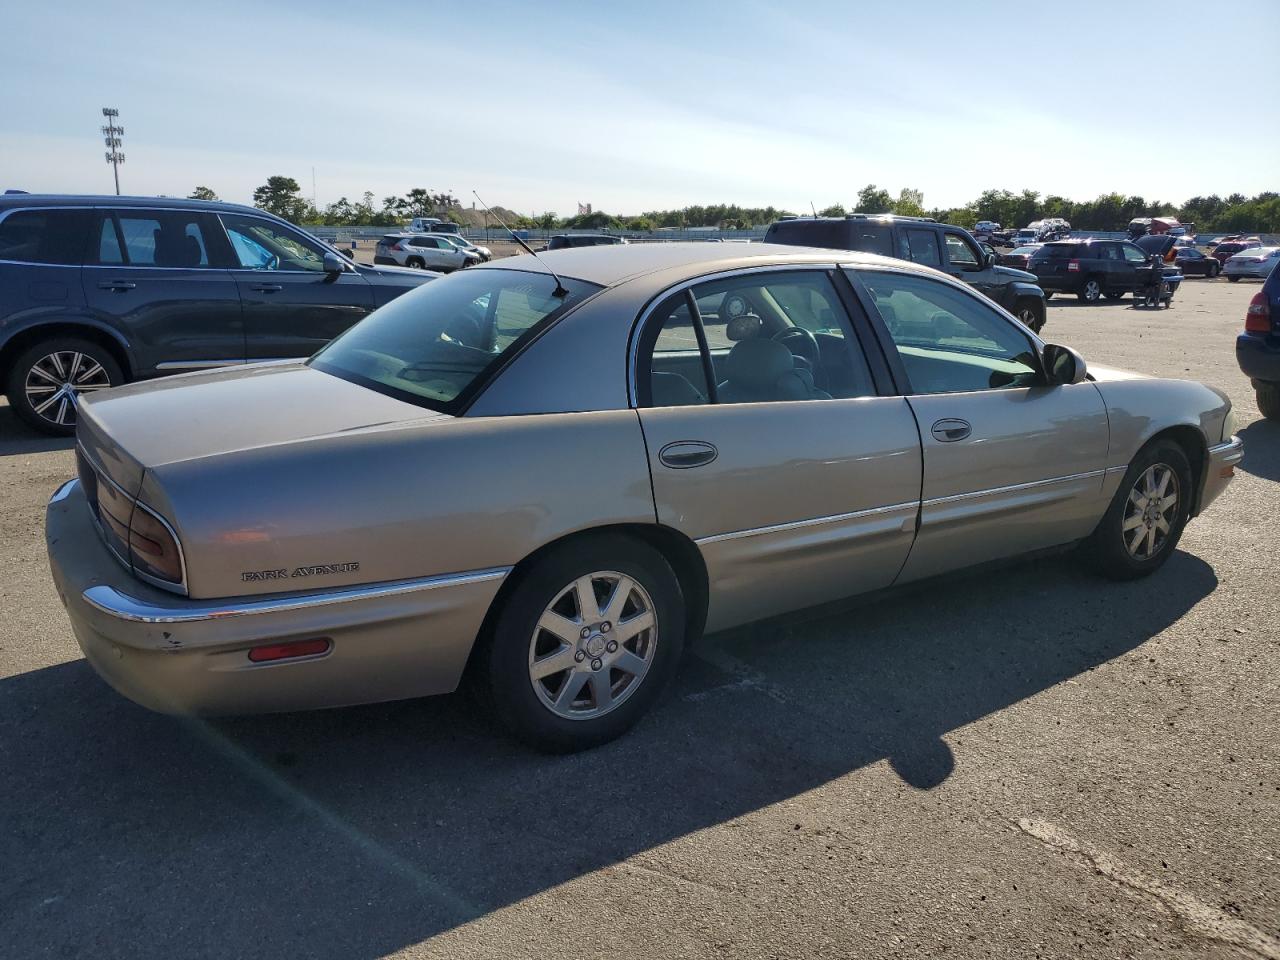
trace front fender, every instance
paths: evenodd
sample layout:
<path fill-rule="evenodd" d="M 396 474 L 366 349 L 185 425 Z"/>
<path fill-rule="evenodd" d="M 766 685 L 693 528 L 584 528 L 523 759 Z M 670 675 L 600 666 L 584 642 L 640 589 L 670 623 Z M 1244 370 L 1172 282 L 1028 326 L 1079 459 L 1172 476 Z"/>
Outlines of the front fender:
<path fill-rule="evenodd" d="M 1013 282 L 1006 286 L 1004 295 L 1008 304 L 1014 304 L 1018 299 L 1030 297 L 1044 303 L 1044 292 L 1038 285 L 1027 282 Z"/>

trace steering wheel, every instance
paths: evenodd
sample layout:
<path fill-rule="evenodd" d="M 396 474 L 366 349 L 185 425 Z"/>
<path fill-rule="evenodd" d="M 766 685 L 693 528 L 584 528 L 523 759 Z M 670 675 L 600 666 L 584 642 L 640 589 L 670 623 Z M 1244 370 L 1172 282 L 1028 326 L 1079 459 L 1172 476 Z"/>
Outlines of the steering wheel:
<path fill-rule="evenodd" d="M 770 338 L 775 341 L 784 344 L 794 355 L 805 359 L 816 373 L 820 368 L 820 347 L 813 333 L 801 327 L 792 326 L 778 332 Z"/>

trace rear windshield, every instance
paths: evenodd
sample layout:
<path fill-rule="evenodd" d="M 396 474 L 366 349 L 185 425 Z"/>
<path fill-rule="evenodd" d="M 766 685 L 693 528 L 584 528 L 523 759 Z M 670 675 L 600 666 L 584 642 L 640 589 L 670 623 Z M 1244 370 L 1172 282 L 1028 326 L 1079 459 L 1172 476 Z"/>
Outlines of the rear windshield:
<path fill-rule="evenodd" d="M 1221 253 L 1222 252 L 1233 253 L 1246 249 L 1245 244 L 1236 242 L 1218 244 L 1216 250 Z"/>
<path fill-rule="evenodd" d="M 1050 243 L 1033 252 L 1032 256 L 1038 260 L 1048 260 L 1076 258 L 1082 255 L 1081 245 L 1076 244 Z M 1087 250 L 1083 251 L 1087 254 Z"/>
<path fill-rule="evenodd" d="M 319 370 L 408 402 L 454 414 L 476 393 L 487 377 L 545 326 L 599 288 L 583 281 L 564 279 L 567 297 L 554 297 L 555 281 L 547 274 L 501 269 L 464 270 L 429 282 L 381 307 L 317 353 L 309 363 Z"/>

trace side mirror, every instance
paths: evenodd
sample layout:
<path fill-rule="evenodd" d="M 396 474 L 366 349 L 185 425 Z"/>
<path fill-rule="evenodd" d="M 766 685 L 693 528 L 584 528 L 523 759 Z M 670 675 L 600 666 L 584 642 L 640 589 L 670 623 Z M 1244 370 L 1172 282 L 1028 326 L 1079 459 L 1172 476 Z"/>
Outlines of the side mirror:
<path fill-rule="evenodd" d="M 1084 381 L 1087 376 L 1087 365 L 1083 357 L 1072 348 L 1054 344 L 1047 344 L 1044 348 L 1042 355 L 1043 368 L 1050 384 L 1057 385 L 1076 384 Z"/>
<path fill-rule="evenodd" d="M 332 252 L 325 252 L 323 259 L 323 270 L 331 279 L 345 272 L 347 268 L 346 262 L 339 256 Z"/>
<path fill-rule="evenodd" d="M 996 256 L 993 252 L 989 252 L 984 255 L 984 266 L 987 268 L 994 266 L 996 261 Z"/>

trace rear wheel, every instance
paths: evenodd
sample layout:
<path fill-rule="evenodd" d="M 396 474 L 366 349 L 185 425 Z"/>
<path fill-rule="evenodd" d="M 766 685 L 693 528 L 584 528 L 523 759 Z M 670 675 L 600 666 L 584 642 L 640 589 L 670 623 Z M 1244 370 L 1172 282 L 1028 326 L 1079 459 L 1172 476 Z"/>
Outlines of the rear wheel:
<path fill-rule="evenodd" d="M 45 433 L 68 436 L 75 433 L 78 400 L 83 394 L 102 390 L 125 382 L 122 371 L 110 352 L 96 342 L 70 337 L 58 337 L 35 344 L 16 357 L 10 371 L 6 388 L 10 403 L 16 413 L 31 426 Z"/>
<path fill-rule="evenodd" d="M 1123 580 L 1149 575 L 1165 563 L 1175 548 L 1188 519 L 1193 486 L 1189 462 L 1183 448 L 1171 440 L 1159 440 L 1142 449 L 1132 462 L 1110 506 L 1084 548 L 1098 571 L 1109 578 Z"/>
<path fill-rule="evenodd" d="M 425 261 L 420 257 L 409 257 L 406 261 L 405 266 L 416 269 L 425 269 Z"/>
<path fill-rule="evenodd" d="M 1257 404 L 1263 417 L 1270 420 L 1280 420 L 1280 383 L 1268 382 L 1255 382 L 1255 395 Z"/>
<path fill-rule="evenodd" d="M 622 735 L 650 708 L 677 667 L 683 647 L 685 615 L 680 583 L 664 557 L 650 546 L 623 536 L 611 535 L 569 543 L 548 553 L 530 569 L 507 597 L 477 657 L 473 679 L 489 709 L 510 733 L 539 750 L 567 753 L 596 746 Z"/>
<path fill-rule="evenodd" d="M 1239 281 L 1240 277 L 1236 275 L 1227 275 L 1227 280 L 1232 283 L 1235 283 Z"/>
<path fill-rule="evenodd" d="M 1090 277 L 1085 280 L 1084 284 L 1080 289 L 1077 294 L 1080 301 L 1088 303 L 1095 303 L 1101 298 L 1103 290 L 1101 282 L 1097 277 Z"/>

